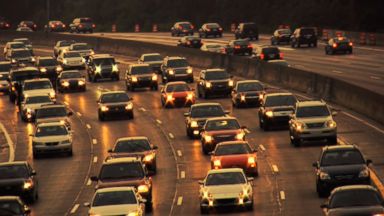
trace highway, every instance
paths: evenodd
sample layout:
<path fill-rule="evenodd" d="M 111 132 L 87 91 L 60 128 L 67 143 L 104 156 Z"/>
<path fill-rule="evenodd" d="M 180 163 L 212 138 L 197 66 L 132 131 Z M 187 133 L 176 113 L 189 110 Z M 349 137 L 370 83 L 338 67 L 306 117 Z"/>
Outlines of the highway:
<path fill-rule="evenodd" d="M 97 106 L 96 101 L 101 91 L 125 90 L 124 81 L 114 82 L 87 83 L 87 93 L 77 93 L 59 94 L 58 100 L 66 104 L 76 114 L 70 118 L 75 133 L 74 150 L 74 157 L 49 157 L 36 160 L 32 158 L 30 134 L 34 124 L 21 122 L 15 106 L 10 103 L 6 95 L 0 96 L 0 120 L 4 125 L 15 145 L 15 160 L 27 160 L 36 168 L 40 182 L 40 200 L 32 205 L 33 215 L 86 215 L 88 209 L 81 205 L 92 198 L 95 185 L 89 181 L 89 176 L 96 175 L 109 149 L 118 137 L 143 135 L 149 137 L 153 143 L 159 146 L 158 165 L 158 174 L 153 176 L 154 188 L 154 210 L 150 215 L 199 215 L 198 186 L 197 181 L 204 178 L 210 167 L 210 158 L 202 154 L 199 141 L 186 138 L 183 114 L 188 108 L 163 109 L 161 105 L 159 92 L 145 90 L 129 93 L 134 99 L 135 120 L 114 120 L 100 123 L 97 119 Z M 254 180 L 255 205 L 254 212 L 231 212 L 224 215 L 321 215 L 320 205 L 324 200 L 317 197 L 315 186 L 315 176 L 312 162 L 317 161 L 322 143 L 296 148 L 290 145 L 288 131 L 283 129 L 266 132 L 260 130 L 258 125 L 257 108 L 233 109 L 229 98 L 205 99 L 200 99 L 196 102 L 213 101 L 220 102 L 226 110 L 230 110 L 232 115 L 238 118 L 241 124 L 248 127 L 247 141 L 258 150 L 259 177 Z M 339 144 L 349 143 L 358 145 L 367 158 L 372 159 L 380 177 L 384 177 L 384 162 L 383 153 L 384 127 L 342 108 L 335 119 L 338 124 Z M 325 67 L 334 67 L 338 69 L 347 62 L 352 63 L 358 60 L 370 59 L 373 51 L 359 50 L 352 56 L 319 56 L 323 49 L 302 49 L 300 50 L 287 50 L 286 59 L 293 64 L 296 57 L 298 64 L 311 66 L 315 63 L 319 70 Z M 382 80 L 369 79 L 366 74 L 358 73 L 363 66 L 350 64 L 353 69 L 334 76 L 358 80 L 364 78 L 365 85 L 380 89 L 383 85 Z M 378 56 L 369 61 L 369 65 L 378 65 L 381 70 L 374 68 L 369 72 L 384 79 L 383 63 Z M 136 62 L 136 57 L 116 56 L 120 64 L 121 78 L 128 64 Z M 44 56 L 52 55 L 52 47 L 37 47 L 34 54 Z M 160 33 L 155 34 L 167 41 L 177 40 Z M 318 64 L 326 62 L 329 57 L 338 62 L 331 64 Z M 194 68 L 195 76 L 203 68 Z M 297 95 L 302 99 L 307 99 L 307 95 Z M 9 157 L 0 157 L 1 161 L 6 161 Z M 130 34 L 123 34 L 123 37 L 130 38 Z M 303 55 L 314 56 L 303 59 Z M 109 33 L 103 35 L 110 37 Z"/>

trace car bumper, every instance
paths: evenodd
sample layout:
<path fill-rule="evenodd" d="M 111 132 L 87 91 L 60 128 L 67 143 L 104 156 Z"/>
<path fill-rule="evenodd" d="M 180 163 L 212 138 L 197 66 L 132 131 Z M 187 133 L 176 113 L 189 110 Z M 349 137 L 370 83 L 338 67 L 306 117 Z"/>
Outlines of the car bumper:
<path fill-rule="evenodd" d="M 156 79 L 156 81 L 155 81 L 150 80 L 146 81 L 141 81 L 135 82 L 131 82 L 131 86 L 134 87 L 149 87 L 156 86 L 158 84 Z"/>
<path fill-rule="evenodd" d="M 239 198 L 237 197 L 233 197 L 235 198 L 216 199 L 213 199 L 212 203 L 207 200 L 203 200 L 200 202 L 200 206 L 204 208 L 209 208 L 224 207 L 228 206 L 243 207 L 253 205 L 252 198 L 245 198 L 242 204 L 239 203 Z"/>
<path fill-rule="evenodd" d="M 95 73 L 95 77 L 103 79 L 104 78 L 112 78 L 119 77 L 119 73 L 117 72 L 102 72 L 100 73 Z"/>
<path fill-rule="evenodd" d="M 270 124 L 281 125 L 288 125 L 288 123 L 290 119 L 290 117 L 288 116 L 277 116 L 269 117 L 265 116 L 264 119 L 264 123 Z"/>
<path fill-rule="evenodd" d="M 254 97 L 246 97 L 245 100 L 242 100 L 238 98 L 237 97 L 236 101 L 238 104 L 249 105 L 260 105 L 260 100 L 258 96 Z"/>
<path fill-rule="evenodd" d="M 334 179 L 330 180 L 322 180 L 318 181 L 318 185 L 320 189 L 326 191 L 324 192 L 329 192 L 338 187 L 348 185 L 369 185 L 370 183 L 370 179 L 369 177 L 367 178 L 357 178 L 345 180 L 338 180 Z"/>
<path fill-rule="evenodd" d="M 293 131 L 293 134 L 294 138 L 298 139 L 309 140 L 319 140 L 337 136 L 337 130 L 335 129 L 318 129 L 316 130 L 305 130 L 300 132 L 296 131 Z"/>
<path fill-rule="evenodd" d="M 170 101 L 166 101 L 166 105 L 170 105 L 179 107 L 180 106 L 187 106 L 191 105 L 195 103 L 195 99 L 189 100 L 185 97 L 181 97 L 183 98 L 174 98 L 174 99 Z"/>
<path fill-rule="evenodd" d="M 42 153 L 59 152 L 68 152 L 72 151 L 72 144 L 60 144 L 52 146 L 42 145 L 34 145 L 33 148 L 33 152 L 38 153 Z"/>
<path fill-rule="evenodd" d="M 217 86 L 213 86 L 210 88 L 205 88 L 206 93 L 210 94 L 211 95 L 216 95 L 214 94 L 222 95 L 226 95 L 230 94 L 233 88 L 234 87 L 227 86 L 223 86 L 221 87 Z"/>
<path fill-rule="evenodd" d="M 133 113 L 133 109 L 127 110 L 126 109 L 122 110 L 118 109 L 120 110 L 110 110 L 112 109 L 108 110 L 110 111 L 100 112 L 101 115 L 106 116 L 112 116 L 127 115 Z"/>
<path fill-rule="evenodd" d="M 58 87 L 62 90 L 73 91 L 83 90 L 86 89 L 86 85 L 70 84 L 69 86 L 65 86 L 61 85 Z"/>
<path fill-rule="evenodd" d="M 33 193 L 35 189 L 36 188 L 24 189 L 23 190 L 23 185 L 19 185 L 17 186 L 13 186 L 7 187 L 9 186 L 4 186 L 0 187 L 0 196 L 10 196 L 10 195 L 23 197 L 24 198 L 29 198 Z"/>

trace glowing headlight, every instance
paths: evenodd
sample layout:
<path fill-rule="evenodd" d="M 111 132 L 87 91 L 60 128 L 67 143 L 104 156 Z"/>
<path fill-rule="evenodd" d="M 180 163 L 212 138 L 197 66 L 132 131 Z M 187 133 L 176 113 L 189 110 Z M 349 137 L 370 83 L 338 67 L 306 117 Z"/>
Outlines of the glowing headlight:
<path fill-rule="evenodd" d="M 57 66 L 56 69 L 57 72 L 60 72 L 64 69 L 60 66 Z"/>
<path fill-rule="evenodd" d="M 25 181 L 23 185 L 23 189 L 28 190 L 32 188 L 33 186 L 33 181 L 32 180 L 28 180 L 26 181 Z"/>
<path fill-rule="evenodd" d="M 37 60 L 33 57 L 31 57 L 31 61 L 34 62 Z"/>
<path fill-rule="evenodd" d="M 255 157 L 248 157 L 248 164 L 252 167 L 254 167 L 256 163 L 256 161 Z"/>
<path fill-rule="evenodd" d="M 131 212 L 126 216 L 139 216 L 139 214 L 136 210 L 135 212 Z"/>
<path fill-rule="evenodd" d="M 246 135 L 242 132 L 238 134 L 237 133 L 236 138 L 238 140 L 243 140 L 245 136 Z"/>
<path fill-rule="evenodd" d="M 137 82 L 138 81 L 137 77 L 133 76 L 132 78 L 132 82 Z"/>
<path fill-rule="evenodd" d="M 296 130 L 301 131 L 304 129 L 305 125 L 304 123 L 300 122 L 296 122 L 295 124 Z"/>
<path fill-rule="evenodd" d="M 152 77 L 152 80 L 155 81 L 158 79 L 157 75 L 155 73 Z"/>
<path fill-rule="evenodd" d="M 263 94 L 259 94 L 259 99 L 263 99 L 264 95 Z"/>
<path fill-rule="evenodd" d="M 144 162 L 150 162 L 154 159 L 155 155 L 153 154 L 150 154 L 146 155 L 143 159 Z"/>
<path fill-rule="evenodd" d="M 138 192 L 141 193 L 146 193 L 150 190 L 149 189 L 147 185 L 142 185 L 138 186 Z"/>
<path fill-rule="evenodd" d="M 359 178 L 365 178 L 369 177 L 369 175 L 370 173 L 368 168 L 366 167 L 364 170 L 360 171 L 359 176 Z"/>
<path fill-rule="evenodd" d="M 215 159 L 217 160 L 214 160 L 213 164 L 216 170 L 217 169 L 220 167 L 221 167 L 221 161 L 219 159 Z"/>
<path fill-rule="evenodd" d="M 229 80 L 228 83 L 229 86 L 233 86 L 234 85 L 234 81 L 233 80 Z"/>
<path fill-rule="evenodd" d="M 167 96 L 167 101 L 172 101 L 174 99 L 172 95 L 170 94 L 168 95 Z"/>
<path fill-rule="evenodd" d="M 168 70 L 168 72 L 170 75 L 174 75 L 175 71 L 174 73 L 174 70 Z"/>
<path fill-rule="evenodd" d="M 78 81 L 78 85 L 82 86 L 80 85 L 85 85 L 85 81 L 81 80 Z"/>
<path fill-rule="evenodd" d="M 188 93 L 186 99 L 188 100 L 192 100 L 194 97 L 193 93 Z"/>
<path fill-rule="evenodd" d="M 319 176 L 321 180 L 326 180 L 330 179 L 330 177 L 328 173 L 324 172 L 320 172 Z"/>
<path fill-rule="evenodd" d="M 50 98 L 55 98 L 56 95 L 55 92 L 50 92 L 49 94 Z"/>
<path fill-rule="evenodd" d="M 192 121 L 191 120 L 190 127 L 198 127 L 198 125 L 197 121 Z"/>
<path fill-rule="evenodd" d="M 267 117 L 273 117 L 273 111 L 268 111 L 265 113 Z"/>
<path fill-rule="evenodd" d="M 245 95 L 241 95 L 240 98 L 241 101 L 245 101 L 246 99 Z"/>
<path fill-rule="evenodd" d="M 66 121 L 64 120 L 60 120 L 60 124 L 63 125 L 65 125 Z"/>
<path fill-rule="evenodd" d="M 132 110 L 133 108 L 133 104 L 132 103 L 128 103 L 125 108 L 127 110 Z"/>
<path fill-rule="evenodd" d="M 65 87 L 68 87 L 70 85 L 68 81 L 63 81 L 65 82 L 61 82 L 61 85 Z"/>
<path fill-rule="evenodd" d="M 211 82 L 206 82 L 205 84 L 206 88 L 211 88 L 212 86 Z"/>
<path fill-rule="evenodd" d="M 207 199 L 211 197 L 211 194 L 207 191 L 203 191 L 203 199 Z"/>
<path fill-rule="evenodd" d="M 204 136 L 205 142 L 209 143 L 213 141 L 213 137 L 209 135 L 206 135 Z"/>
<path fill-rule="evenodd" d="M 329 128 L 336 128 L 337 125 L 335 121 L 331 120 L 330 120 L 326 122 L 326 126 Z"/>
<path fill-rule="evenodd" d="M 44 73 L 48 71 L 47 70 L 46 68 L 40 68 L 40 72 Z"/>
<path fill-rule="evenodd" d="M 64 59 L 63 62 L 63 64 L 68 64 L 68 60 L 66 59 Z"/>
<path fill-rule="evenodd" d="M 16 59 L 12 59 L 11 61 L 12 63 L 16 63 Z"/>
<path fill-rule="evenodd" d="M 118 72 L 119 71 L 118 67 L 119 66 L 115 64 L 115 65 L 112 66 L 112 71 L 114 72 Z"/>
<path fill-rule="evenodd" d="M 92 49 L 90 52 L 90 55 L 94 55 L 95 53 Z"/>
<path fill-rule="evenodd" d="M 190 66 L 187 70 L 187 73 L 190 74 L 194 71 L 193 70 Z"/>
<path fill-rule="evenodd" d="M 96 66 L 95 71 L 97 73 L 101 73 L 101 67 L 100 66 Z"/>
<path fill-rule="evenodd" d="M 104 112 L 108 111 L 110 109 L 106 106 L 101 106 L 101 111 Z"/>
<path fill-rule="evenodd" d="M 31 113 L 33 111 L 29 108 L 27 108 L 26 111 L 26 113 Z"/>

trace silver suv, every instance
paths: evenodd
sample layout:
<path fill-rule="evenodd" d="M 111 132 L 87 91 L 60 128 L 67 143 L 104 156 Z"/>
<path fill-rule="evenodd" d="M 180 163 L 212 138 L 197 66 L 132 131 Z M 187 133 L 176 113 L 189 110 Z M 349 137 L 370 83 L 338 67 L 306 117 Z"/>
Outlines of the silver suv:
<path fill-rule="evenodd" d="M 332 112 L 324 101 L 305 101 L 301 102 L 297 102 L 296 105 L 294 114 L 292 114 L 289 123 L 289 128 L 291 143 L 296 146 L 300 146 L 304 141 L 309 140 L 325 140 L 332 144 L 337 144 L 337 125 L 333 118 L 336 112 Z"/>

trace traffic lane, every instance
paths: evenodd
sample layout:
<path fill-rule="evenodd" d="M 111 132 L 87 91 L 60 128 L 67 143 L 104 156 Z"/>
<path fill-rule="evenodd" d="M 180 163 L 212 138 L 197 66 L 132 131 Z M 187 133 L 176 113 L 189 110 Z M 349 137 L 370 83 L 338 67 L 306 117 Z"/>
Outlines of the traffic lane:
<path fill-rule="evenodd" d="M 116 119 L 109 121 L 99 122 L 97 114 L 97 106 L 96 101 L 101 91 L 118 90 L 124 90 L 124 85 L 122 81 L 120 82 L 111 82 L 87 83 L 87 91 L 83 94 L 64 94 L 62 98 L 75 110 L 77 115 L 81 115 L 83 120 L 90 126 L 90 130 L 93 138 L 97 140 L 97 144 L 94 145 L 94 157 L 97 157 L 97 162 L 93 164 L 92 171 L 92 175 L 97 175 L 101 165 L 107 154 L 108 149 L 112 148 L 115 142 L 119 138 L 129 136 L 146 136 L 151 140 L 153 144 L 159 146 L 157 158 L 157 167 L 158 171 L 156 175 L 152 176 L 153 182 L 153 204 L 154 206 L 153 215 L 164 215 L 169 213 L 173 199 L 175 188 L 175 181 L 177 174 L 173 155 L 167 140 L 160 129 L 156 127 L 155 122 L 149 113 L 144 112 L 140 110 L 136 103 L 136 98 L 134 95 L 134 120 L 122 120 Z M 82 193 L 79 199 L 78 203 L 89 202 L 94 192 L 94 188 L 95 184 L 88 185 L 87 190 Z M 77 211 L 82 215 L 87 213 L 88 208 L 81 208 Z"/>

